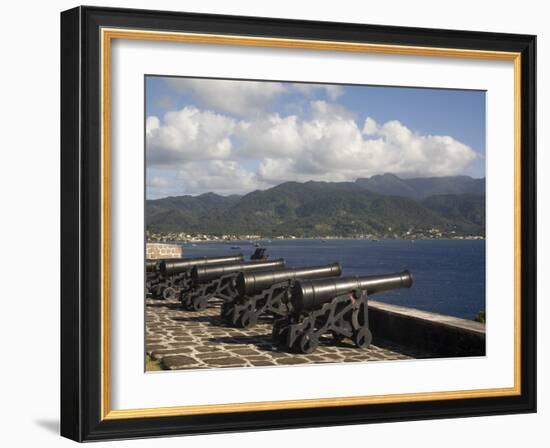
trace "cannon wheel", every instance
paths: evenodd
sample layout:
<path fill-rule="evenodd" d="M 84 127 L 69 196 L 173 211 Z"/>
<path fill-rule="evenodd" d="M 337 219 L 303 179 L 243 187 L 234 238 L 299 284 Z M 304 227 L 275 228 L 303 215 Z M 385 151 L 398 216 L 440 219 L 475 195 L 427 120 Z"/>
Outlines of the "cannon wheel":
<path fill-rule="evenodd" d="M 305 354 L 309 354 L 313 352 L 318 346 L 319 342 L 317 337 L 312 333 L 305 333 L 300 336 L 298 343 L 298 347 L 301 353 Z"/>
<path fill-rule="evenodd" d="M 171 300 L 175 298 L 177 294 L 177 292 L 175 288 L 171 287 L 168 287 L 164 289 L 162 293 L 163 298 L 167 300 Z"/>
<path fill-rule="evenodd" d="M 189 302 L 188 297 L 189 299 L 189 293 L 183 290 L 179 292 L 179 300 L 184 308 L 187 308 Z"/>
<path fill-rule="evenodd" d="M 332 330 L 331 335 L 335 344 L 340 344 L 343 340 L 345 337 L 345 336 L 335 331 L 333 331 Z"/>
<path fill-rule="evenodd" d="M 257 323 L 258 317 L 256 313 L 250 310 L 246 310 L 241 314 L 237 320 L 237 325 L 240 327 L 245 329 L 253 327 Z"/>
<path fill-rule="evenodd" d="M 368 348 L 370 345 L 372 341 L 372 334 L 370 331 L 367 327 L 362 327 L 354 333 L 353 340 L 357 347 L 362 348 Z"/>
<path fill-rule="evenodd" d="M 277 320 L 276 319 L 273 323 L 272 328 L 272 340 L 274 344 L 277 344 L 277 342 L 279 338 L 279 324 Z"/>
<path fill-rule="evenodd" d="M 157 285 L 157 286 L 152 287 L 151 291 L 152 295 L 153 298 L 158 299 L 161 297 L 162 297 L 162 287 Z"/>
<path fill-rule="evenodd" d="M 180 297 L 181 305 L 183 309 L 188 310 L 188 311 L 193 310 L 192 303 L 192 298 L 187 295 L 184 296 L 186 297 Z"/>
<path fill-rule="evenodd" d="M 195 311 L 203 311 L 207 308 L 208 302 L 208 297 L 201 297 L 193 299 L 192 304 L 192 309 Z"/>
<path fill-rule="evenodd" d="M 221 311 L 221 317 L 224 322 L 228 324 L 232 324 L 233 322 L 233 317 L 235 309 L 234 308 L 230 303 L 225 302 L 222 304 Z"/>
<path fill-rule="evenodd" d="M 285 333 L 280 329 L 284 328 L 284 325 L 280 321 L 276 320 L 273 324 L 272 333 L 272 340 L 274 345 L 278 347 L 281 347 L 285 345 L 285 339 L 286 341 Z"/>

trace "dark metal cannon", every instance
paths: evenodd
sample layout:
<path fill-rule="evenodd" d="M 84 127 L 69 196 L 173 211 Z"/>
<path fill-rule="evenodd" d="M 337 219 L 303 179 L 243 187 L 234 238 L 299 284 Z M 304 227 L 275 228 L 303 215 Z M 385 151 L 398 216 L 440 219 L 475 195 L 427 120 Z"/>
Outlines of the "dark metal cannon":
<path fill-rule="evenodd" d="M 189 290 L 181 292 L 180 297 L 182 305 L 185 309 L 198 311 L 206 308 L 210 299 L 217 298 L 226 301 L 231 301 L 236 297 L 237 293 L 235 286 L 235 279 L 240 272 L 246 272 L 262 270 L 266 270 L 281 269 L 285 267 L 285 263 L 284 259 L 276 259 L 274 260 L 252 261 L 229 265 L 211 266 L 196 266 L 191 271 L 191 278 L 193 286 Z"/>
<path fill-rule="evenodd" d="M 210 266 L 224 264 L 243 262 L 245 257 L 241 254 L 236 255 L 215 257 L 205 257 L 182 259 L 168 259 L 161 262 L 158 269 L 165 275 L 171 275 L 183 272 L 186 272 L 190 269 L 196 266 Z"/>
<path fill-rule="evenodd" d="M 318 347 L 320 337 L 329 333 L 337 343 L 346 337 L 351 338 L 358 347 L 365 348 L 369 346 L 372 340 L 368 319 L 368 296 L 374 294 L 395 289 L 410 288 L 413 282 L 412 275 L 407 271 L 397 273 L 359 277 L 348 277 L 337 279 L 303 280 L 297 280 L 292 288 L 290 300 L 292 305 L 292 310 L 287 316 L 275 321 L 273 328 L 273 340 L 276 345 L 289 351 L 305 353 L 311 353 Z"/>
<path fill-rule="evenodd" d="M 150 295 L 152 285 L 156 280 L 158 276 L 158 272 L 159 260 L 146 259 L 145 265 L 146 269 L 146 289 L 147 295 Z"/>
<path fill-rule="evenodd" d="M 327 277 L 339 277 L 342 271 L 339 262 L 327 265 L 282 269 L 274 271 L 242 272 L 236 277 L 235 288 L 238 294 L 234 301 L 224 302 L 222 306 L 221 315 L 227 324 L 243 328 L 250 328 L 256 324 L 261 315 L 271 315 L 275 317 L 281 317 L 287 315 L 289 311 L 288 292 L 296 279 L 317 279 Z"/>
<path fill-rule="evenodd" d="M 158 270 L 159 260 L 149 259 L 147 259 L 145 263 L 146 268 L 146 272 L 150 273 L 152 272 L 156 272 L 157 268 Z"/>
<path fill-rule="evenodd" d="M 222 264 L 241 263 L 245 259 L 241 253 L 237 255 L 213 257 L 166 259 L 158 260 L 155 276 L 151 280 L 148 285 L 148 291 L 153 297 L 158 298 L 171 299 L 176 297 L 183 290 L 189 289 L 191 285 L 190 270 L 196 266 L 214 266 Z"/>

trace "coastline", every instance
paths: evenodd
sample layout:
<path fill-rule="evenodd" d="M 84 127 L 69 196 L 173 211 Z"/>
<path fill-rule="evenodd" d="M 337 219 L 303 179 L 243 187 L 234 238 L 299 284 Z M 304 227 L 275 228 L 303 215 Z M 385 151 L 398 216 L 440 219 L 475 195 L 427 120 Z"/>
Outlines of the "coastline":
<path fill-rule="evenodd" d="M 148 243 L 192 244 L 201 243 L 220 243 L 231 244 L 235 243 L 248 244 L 265 243 L 269 244 L 278 241 L 319 241 L 323 242 L 332 241 L 344 241 L 351 240 L 377 242 L 386 241 L 467 241 L 486 240 L 486 236 L 474 235 L 469 236 L 449 237 L 400 238 L 390 238 L 386 237 L 374 238 L 348 237 L 341 236 L 317 237 L 278 237 L 270 238 L 266 237 L 256 238 L 236 238 L 232 239 L 212 238 L 168 239 L 170 238 L 154 239 L 146 239 L 147 244 Z"/>

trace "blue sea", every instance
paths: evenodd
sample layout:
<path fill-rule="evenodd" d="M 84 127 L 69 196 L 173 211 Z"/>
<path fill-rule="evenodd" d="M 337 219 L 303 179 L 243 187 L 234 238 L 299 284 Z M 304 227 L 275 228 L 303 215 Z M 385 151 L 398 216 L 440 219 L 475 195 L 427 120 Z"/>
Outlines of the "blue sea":
<path fill-rule="evenodd" d="M 410 289 L 387 292 L 371 297 L 375 300 L 445 314 L 472 320 L 478 312 L 485 309 L 485 240 L 417 240 L 413 242 L 408 240 L 296 240 L 287 240 L 259 241 L 260 246 L 267 248 L 270 258 L 284 258 L 290 267 L 326 264 L 337 261 L 341 263 L 344 276 L 390 273 L 407 269 L 413 274 L 414 284 Z M 254 244 L 247 241 L 233 242 L 207 242 L 187 243 L 183 245 L 185 257 L 226 255 L 242 253 L 248 258 L 255 250 Z"/>

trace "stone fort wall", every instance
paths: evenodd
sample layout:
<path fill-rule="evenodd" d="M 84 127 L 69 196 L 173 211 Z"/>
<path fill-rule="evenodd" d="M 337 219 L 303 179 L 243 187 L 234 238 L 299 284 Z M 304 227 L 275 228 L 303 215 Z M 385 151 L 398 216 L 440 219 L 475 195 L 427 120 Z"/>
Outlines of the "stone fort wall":
<path fill-rule="evenodd" d="M 182 246 L 178 244 L 156 243 L 146 243 L 146 259 L 176 258 L 180 258 L 183 257 L 183 251 Z"/>

